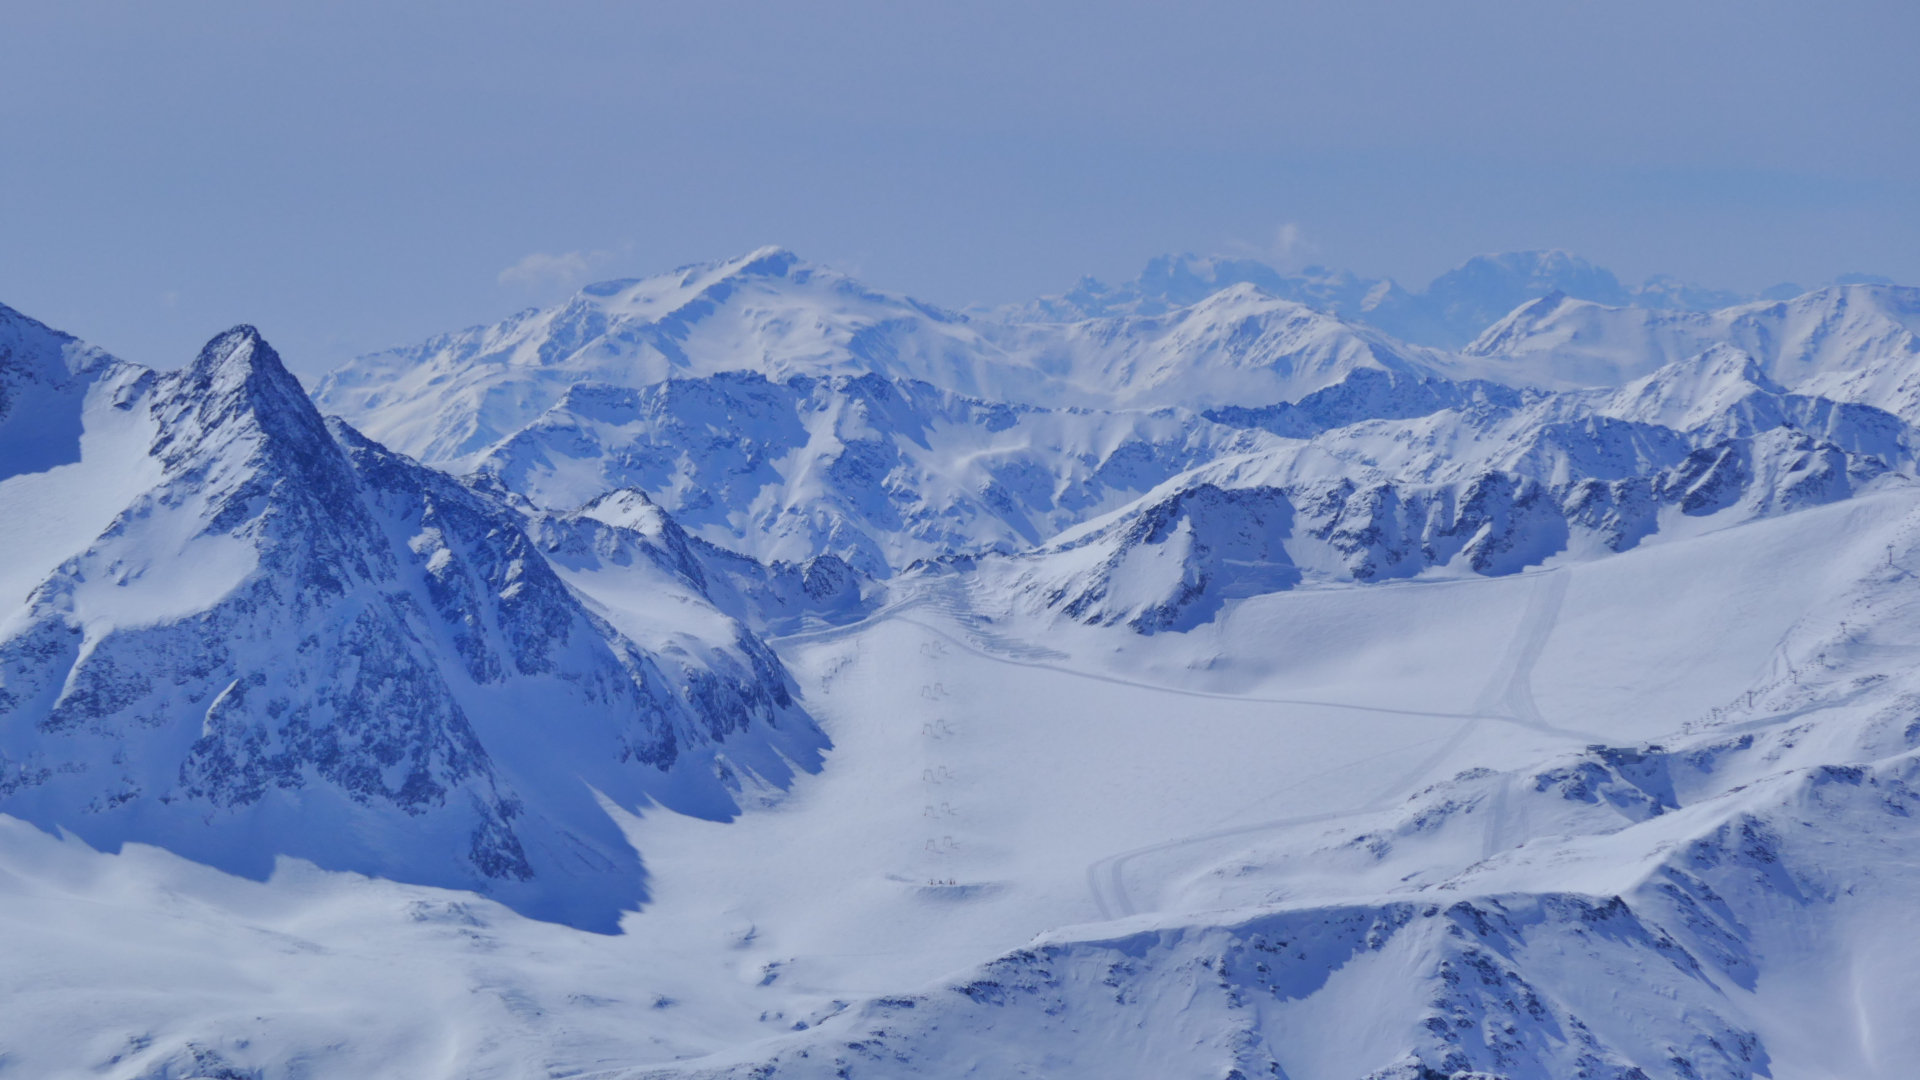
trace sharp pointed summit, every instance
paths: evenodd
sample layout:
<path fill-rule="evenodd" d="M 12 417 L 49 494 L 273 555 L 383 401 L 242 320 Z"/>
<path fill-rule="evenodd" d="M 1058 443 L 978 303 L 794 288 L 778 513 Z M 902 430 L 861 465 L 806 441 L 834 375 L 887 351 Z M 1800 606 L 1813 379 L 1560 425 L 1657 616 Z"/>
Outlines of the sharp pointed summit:
<path fill-rule="evenodd" d="M 85 531 L 47 541 L 62 560 L 35 583 L 0 645 L 0 715 L 9 725 L 4 808 L 43 827 L 71 829 L 100 847 L 146 841 L 248 876 L 266 876 L 278 854 L 413 882 L 480 889 L 530 913 L 607 931 L 646 896 L 638 863 L 595 797 L 722 817 L 736 811 L 715 762 L 777 786 L 813 763 L 822 741 L 789 694 L 778 666 L 747 632 L 708 607 L 722 634 L 701 657 L 657 657 L 591 610 L 540 556 L 515 513 L 482 493 L 392 454 L 337 421 L 331 429 L 258 331 L 242 325 L 215 338 L 180 372 L 120 380 L 107 414 L 152 434 L 97 464 L 136 479 Z"/>

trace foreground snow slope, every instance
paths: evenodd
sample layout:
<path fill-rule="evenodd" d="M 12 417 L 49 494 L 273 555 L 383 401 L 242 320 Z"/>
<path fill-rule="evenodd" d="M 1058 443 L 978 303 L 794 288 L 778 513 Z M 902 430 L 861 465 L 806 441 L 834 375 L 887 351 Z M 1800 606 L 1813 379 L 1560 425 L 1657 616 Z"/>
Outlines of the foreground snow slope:
<path fill-rule="evenodd" d="M 1040 1072 L 1050 1075 L 1282 1075 L 1306 1080 L 1441 1075 L 1823 1077 L 1845 1051 L 1848 1076 L 1898 1076 L 1910 1035 L 1875 1004 L 1910 992 L 1904 934 L 1913 859 L 1907 750 L 1916 737 L 1905 662 L 1920 634 L 1910 591 L 1920 499 L 1896 490 L 1635 550 L 1605 561 L 1509 578 L 1305 590 L 1240 600 L 1186 635 L 1153 635 L 1030 617 L 986 622 L 945 579 L 859 624 L 787 639 L 780 650 L 833 743 L 826 770 L 729 824 L 655 811 L 622 820 L 652 871 L 653 900 L 611 939 L 526 920 L 486 900 L 284 864 L 270 882 L 242 882 L 136 845 L 114 858 L 21 829 L 0 833 L 7 917 L 33 945 L 16 965 L 0 1038 L 28 1075 L 389 1075 L 502 1076 L 682 1072 L 901 1075 Z M 1842 1018 L 1852 1041 L 1835 1051 L 1826 1032 Z"/>

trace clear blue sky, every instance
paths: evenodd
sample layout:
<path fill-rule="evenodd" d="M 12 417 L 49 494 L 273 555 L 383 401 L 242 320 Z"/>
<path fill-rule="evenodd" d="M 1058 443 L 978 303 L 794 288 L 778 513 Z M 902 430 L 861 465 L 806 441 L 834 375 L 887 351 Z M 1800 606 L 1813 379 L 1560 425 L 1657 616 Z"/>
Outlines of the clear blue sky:
<path fill-rule="evenodd" d="M 13 0 L 0 6 L 0 300 L 135 360 L 172 367 L 227 324 L 255 322 L 302 371 L 552 299 L 581 279 L 646 274 L 775 242 L 888 287 L 954 306 L 1062 291 L 1084 272 L 1122 280 L 1160 251 L 1226 252 L 1330 263 L 1419 283 L 1474 252 L 1554 246 L 1576 250 L 1634 280 L 1659 270 L 1742 290 L 1860 270 L 1920 282 L 1920 4 L 1907 0 L 1595 0 L 1378 0 L 1145 3 L 599 2 Z"/>

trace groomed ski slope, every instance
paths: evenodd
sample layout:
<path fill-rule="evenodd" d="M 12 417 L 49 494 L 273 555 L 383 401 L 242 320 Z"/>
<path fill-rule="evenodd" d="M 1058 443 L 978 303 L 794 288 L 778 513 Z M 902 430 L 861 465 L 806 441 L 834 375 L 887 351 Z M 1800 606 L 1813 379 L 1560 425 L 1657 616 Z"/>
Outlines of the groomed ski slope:
<path fill-rule="evenodd" d="M 267 884 L 242 881 L 137 844 L 116 858 L 0 821 L 1 969 L 0 1061 L 16 1076 L 142 1078 L 236 1075 L 483 1077 L 569 1076 L 685 1061 L 716 1052 L 739 1061 L 868 997 L 906 992 L 1066 927 L 1126 916 L 1170 916 L 1266 902 L 1215 871 L 1241 852 L 1394 805 L 1468 769 L 1517 770 L 1595 742 L 1622 747 L 1667 738 L 1775 680 L 1783 644 L 1818 610 L 1910 544 L 1920 493 L 1896 490 L 1580 564 L 1500 578 L 1300 590 L 1232 602 L 1215 622 L 1177 635 L 1006 616 L 1000 604 L 937 576 L 903 584 L 892 605 L 858 625 L 774 642 L 834 745 L 825 768 L 726 825 L 662 812 L 616 816 L 646 860 L 654 899 L 611 937 L 529 920 L 472 895 L 317 871 L 289 859 Z M 1776 1050 L 1775 1078 L 1824 1076 L 1794 1010 L 1781 1008 L 1759 1034 Z M 1903 1075 L 1886 1032 L 1865 1038 L 1856 1077 Z M 1288 904 L 1378 887 L 1379 873 L 1360 884 L 1325 876 L 1291 883 Z M 1503 847 L 1496 825 L 1479 843 L 1491 857 Z M 1334 1080 L 1341 1073 L 1308 1069 L 1291 1080 Z"/>

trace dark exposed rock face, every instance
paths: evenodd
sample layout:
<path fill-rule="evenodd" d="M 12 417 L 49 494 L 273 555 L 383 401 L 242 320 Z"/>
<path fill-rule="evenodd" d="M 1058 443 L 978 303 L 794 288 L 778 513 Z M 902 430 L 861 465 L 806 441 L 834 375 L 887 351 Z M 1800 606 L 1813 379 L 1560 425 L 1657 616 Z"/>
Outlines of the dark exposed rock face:
<path fill-rule="evenodd" d="M 244 326 L 216 338 L 187 369 L 145 381 L 128 407 L 145 410 L 155 430 L 148 455 L 162 478 L 36 588 L 0 640 L 0 809 L 105 844 L 151 841 L 230 870 L 262 875 L 281 854 L 408 881 L 480 889 L 533 914 L 606 930 L 645 896 L 641 864 L 593 794 L 633 807 L 653 801 L 706 817 L 731 815 L 742 784 L 784 785 L 794 765 L 814 769 L 824 739 L 791 695 L 780 663 L 741 625 L 702 656 L 666 664 L 584 606 L 524 531 L 522 518 L 495 497 L 389 452 L 338 421 L 324 421 L 260 335 Z"/>

